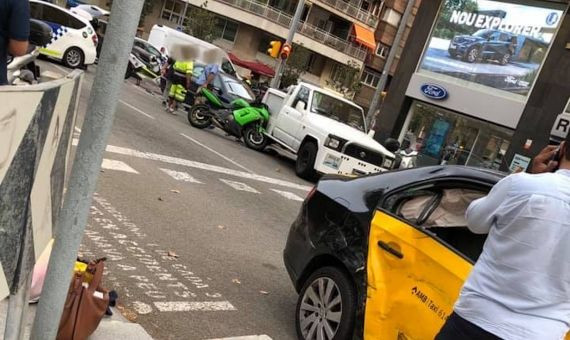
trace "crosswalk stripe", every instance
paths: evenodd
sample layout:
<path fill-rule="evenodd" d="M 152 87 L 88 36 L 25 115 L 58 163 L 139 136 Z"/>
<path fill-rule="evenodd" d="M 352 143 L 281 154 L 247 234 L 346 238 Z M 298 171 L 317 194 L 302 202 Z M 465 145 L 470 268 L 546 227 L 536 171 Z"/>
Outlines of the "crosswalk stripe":
<path fill-rule="evenodd" d="M 244 183 L 232 181 L 230 180 L 221 179 L 219 180 L 236 190 L 259 194 L 260 192 Z"/>
<path fill-rule="evenodd" d="M 287 199 L 301 202 L 305 200 L 301 197 L 293 193 L 285 191 L 283 191 L 275 189 L 269 189 L 272 191 Z"/>
<path fill-rule="evenodd" d="M 125 163 L 121 161 L 107 159 L 103 159 L 101 167 L 104 169 L 111 170 L 120 171 L 137 174 L 139 173 L 134 169 Z"/>
<path fill-rule="evenodd" d="M 193 177 L 189 174 L 185 172 L 181 172 L 168 169 L 160 168 L 161 172 L 162 171 L 176 180 L 190 183 L 203 184 L 203 183 Z"/>
<path fill-rule="evenodd" d="M 201 311 L 233 311 L 238 310 L 228 301 L 199 302 L 176 301 L 172 302 L 164 302 L 154 302 L 155 307 L 161 312 L 178 312 Z"/>

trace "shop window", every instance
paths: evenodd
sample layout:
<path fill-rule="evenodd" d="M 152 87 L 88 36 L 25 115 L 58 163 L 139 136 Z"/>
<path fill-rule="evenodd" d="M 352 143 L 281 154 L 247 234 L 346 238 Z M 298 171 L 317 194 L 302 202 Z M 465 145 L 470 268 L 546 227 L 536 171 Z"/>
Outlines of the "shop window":
<path fill-rule="evenodd" d="M 184 6 L 183 6 L 182 2 L 181 2 L 177 0 L 166 0 L 164 3 L 163 8 L 161 14 L 161 18 L 175 23 L 178 23 L 180 16 L 184 10 Z"/>
<path fill-rule="evenodd" d="M 368 86 L 376 88 L 378 85 L 381 76 L 377 73 L 368 70 L 364 70 L 361 77 L 361 83 Z"/>
<path fill-rule="evenodd" d="M 384 59 L 386 59 L 388 56 L 390 49 L 390 47 L 379 42 L 377 46 L 376 55 Z"/>
<path fill-rule="evenodd" d="M 218 33 L 220 38 L 233 42 L 235 42 L 235 40 L 239 26 L 240 25 L 236 22 L 219 17 L 217 20 L 217 29 L 219 33 Z"/>
<path fill-rule="evenodd" d="M 422 102 L 414 102 L 407 123 L 404 127 L 402 141 L 418 152 L 417 165 L 424 166 L 444 164 L 455 165 L 464 165 L 498 170 L 502 165 L 513 134 L 511 130 L 493 124 L 468 117 L 458 113 L 446 110 Z"/>

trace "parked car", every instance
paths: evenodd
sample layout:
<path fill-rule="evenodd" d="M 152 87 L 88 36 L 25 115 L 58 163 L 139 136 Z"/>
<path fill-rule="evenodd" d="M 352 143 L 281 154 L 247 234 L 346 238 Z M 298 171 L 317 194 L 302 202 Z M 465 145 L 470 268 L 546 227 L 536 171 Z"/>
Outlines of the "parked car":
<path fill-rule="evenodd" d="M 159 68 L 157 69 L 152 68 L 154 73 L 159 73 L 160 71 L 160 66 L 166 62 L 168 57 L 164 54 L 160 52 L 158 48 L 155 47 L 147 41 L 139 38 L 135 37 L 133 48 L 134 50 L 139 51 L 141 55 L 139 56 L 143 62 L 147 63 L 151 63 L 151 56 L 158 62 Z"/>
<path fill-rule="evenodd" d="M 40 49 L 40 53 L 53 59 L 61 61 L 67 66 L 73 68 L 83 67 L 94 63 L 96 58 L 96 48 L 98 43 L 98 39 L 93 28 L 87 19 L 70 11 L 53 4 L 44 1 L 34 0 L 30 0 L 30 4 L 31 18 L 46 22 L 53 29 L 53 37 L 50 43 Z"/>
<path fill-rule="evenodd" d="M 487 194 L 505 174 L 485 169 L 456 166 L 437 166 L 402 170 L 353 179 L 337 177 L 326 177 L 310 192 L 290 230 L 284 254 L 284 262 L 293 284 L 299 295 L 295 313 L 296 329 L 300 339 L 317 339 L 313 335 L 314 331 L 324 332 L 324 339 L 352 339 L 353 334 L 370 339 L 433 339 L 451 312 L 463 283 L 482 251 L 486 236 L 471 233 L 466 226 L 465 211 L 472 201 Z"/>
<path fill-rule="evenodd" d="M 483 29 L 470 36 L 466 35 L 455 36 L 451 41 L 448 51 L 451 57 L 455 58 L 458 57 L 470 63 L 488 60 L 493 60 L 498 62 L 502 65 L 507 65 L 511 60 L 517 47 L 517 36 L 510 33 L 497 30 L 487 29 Z"/>

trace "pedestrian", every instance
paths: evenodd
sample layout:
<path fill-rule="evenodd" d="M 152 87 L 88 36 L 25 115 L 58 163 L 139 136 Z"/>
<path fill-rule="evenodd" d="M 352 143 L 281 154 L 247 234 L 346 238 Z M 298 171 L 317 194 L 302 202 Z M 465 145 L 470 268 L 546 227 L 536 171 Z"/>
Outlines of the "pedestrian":
<path fill-rule="evenodd" d="M 510 175 L 499 182 L 487 196 L 473 202 L 467 210 L 466 215 L 469 229 L 476 234 L 488 234 L 483 251 L 463 287 L 453 312 L 437 336 L 436 340 L 459 339 L 474 339 L 553 340 L 563 339 L 570 327 L 570 147 L 569 138 L 558 147 L 548 146 L 532 161 L 532 174 L 522 173 Z"/>
<path fill-rule="evenodd" d="M 186 95 L 187 90 L 191 87 L 194 64 L 193 61 L 196 55 L 196 50 L 191 46 L 187 45 L 179 48 L 179 57 L 174 56 L 176 60 L 172 66 L 173 72 L 171 80 L 171 84 L 169 87 L 169 94 L 167 110 L 171 113 L 175 115 L 176 98 L 181 96 L 182 94 Z"/>
<path fill-rule="evenodd" d="M 174 73 L 173 66 L 175 62 L 174 58 L 168 57 L 167 61 L 161 68 L 161 74 L 160 85 L 163 96 L 163 104 L 166 106 L 168 102 L 170 88 L 172 84 L 172 80 Z"/>
<path fill-rule="evenodd" d="M 0 0 L 0 85 L 5 85 L 8 83 L 7 74 L 7 55 L 9 54 L 15 57 L 23 55 L 27 53 L 30 27 L 30 12 L 28 0 Z"/>

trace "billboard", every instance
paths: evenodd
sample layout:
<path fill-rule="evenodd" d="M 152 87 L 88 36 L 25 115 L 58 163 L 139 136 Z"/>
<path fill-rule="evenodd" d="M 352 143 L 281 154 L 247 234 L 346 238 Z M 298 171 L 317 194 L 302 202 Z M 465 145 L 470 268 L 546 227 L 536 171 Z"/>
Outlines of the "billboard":
<path fill-rule="evenodd" d="M 564 15 L 564 5 L 535 1 L 514 2 L 483 0 L 444 0 L 419 68 L 420 72 L 430 72 L 440 74 L 504 91 L 524 96 L 528 95 Z"/>

